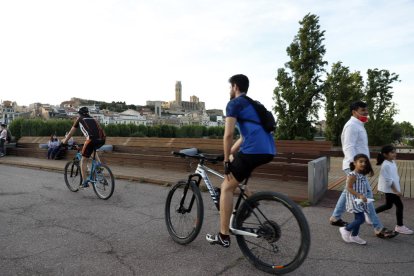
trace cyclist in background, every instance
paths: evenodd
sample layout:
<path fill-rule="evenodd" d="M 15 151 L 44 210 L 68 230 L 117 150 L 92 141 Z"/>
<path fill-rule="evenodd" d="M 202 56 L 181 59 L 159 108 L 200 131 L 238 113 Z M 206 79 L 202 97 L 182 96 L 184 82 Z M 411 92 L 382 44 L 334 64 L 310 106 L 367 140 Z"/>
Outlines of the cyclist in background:
<path fill-rule="evenodd" d="M 274 138 L 272 134 L 265 131 L 262 125 L 253 122 L 260 122 L 260 119 L 252 104 L 243 96 L 247 93 L 249 85 L 249 79 L 244 75 L 233 75 L 229 80 L 230 84 L 230 100 L 227 105 L 226 110 L 226 115 L 225 128 L 223 140 L 225 178 L 221 185 L 220 206 L 220 232 L 214 235 L 208 234 L 206 236 L 207 241 L 211 244 L 218 244 L 224 247 L 230 247 L 229 225 L 233 207 L 233 195 L 234 191 L 242 181 L 249 177 L 251 173 L 256 167 L 270 162 L 276 153 Z M 241 136 L 233 145 L 234 131 L 237 124 Z"/>
<path fill-rule="evenodd" d="M 105 140 L 106 136 L 98 121 L 94 118 L 89 115 L 89 111 L 87 107 L 81 107 L 78 112 L 79 116 L 73 125 L 66 137 L 62 140 L 62 144 L 67 144 L 68 140 L 72 137 L 79 127 L 86 138 L 86 140 L 82 150 L 81 169 L 81 173 L 83 181 L 82 186 L 86 188 L 90 185 L 88 184 L 89 180 L 86 173 L 87 161 L 90 157 L 94 150 L 98 149 L 105 144 Z M 97 160 L 100 162 L 99 156 L 96 155 Z"/>

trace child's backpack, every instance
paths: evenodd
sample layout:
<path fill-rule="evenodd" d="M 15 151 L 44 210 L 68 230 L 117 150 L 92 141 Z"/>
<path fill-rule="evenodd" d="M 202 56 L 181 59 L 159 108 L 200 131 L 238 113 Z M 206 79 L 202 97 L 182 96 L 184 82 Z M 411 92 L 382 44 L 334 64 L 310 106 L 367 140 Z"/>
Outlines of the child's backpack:
<path fill-rule="evenodd" d="M 245 95 L 243 95 L 252 105 L 256 111 L 260 119 L 260 122 L 259 122 L 252 120 L 244 119 L 244 121 L 248 121 L 254 123 L 262 125 L 263 128 L 266 132 L 270 133 L 275 131 L 276 129 L 276 121 L 272 113 L 266 109 L 267 108 L 258 101 L 254 100 L 249 97 Z"/>

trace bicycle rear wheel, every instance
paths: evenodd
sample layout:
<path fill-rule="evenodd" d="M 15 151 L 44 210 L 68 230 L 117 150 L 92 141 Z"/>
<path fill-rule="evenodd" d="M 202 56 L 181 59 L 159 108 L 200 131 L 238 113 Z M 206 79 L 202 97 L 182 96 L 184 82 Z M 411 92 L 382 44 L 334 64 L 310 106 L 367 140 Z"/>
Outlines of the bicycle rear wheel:
<path fill-rule="evenodd" d="M 174 241 L 180 244 L 187 244 L 193 241 L 200 232 L 203 221 L 203 203 L 199 188 L 194 181 L 188 182 L 184 181 L 180 181 L 175 185 L 174 185 L 168 194 L 165 207 L 165 220 L 168 232 Z"/>
<path fill-rule="evenodd" d="M 75 161 L 73 160 L 66 163 L 64 170 L 64 176 L 65 182 L 70 191 L 74 192 L 78 191 L 82 181 L 81 170 L 80 171 L 79 161 Z"/>
<path fill-rule="evenodd" d="M 92 185 L 95 193 L 100 199 L 104 199 L 105 200 L 109 199 L 112 195 L 114 191 L 115 183 L 114 177 L 110 169 L 107 165 L 101 164 L 100 166 L 95 169 L 93 177 L 94 181 Z"/>
<path fill-rule="evenodd" d="M 284 274 L 292 271 L 299 267 L 305 260 L 310 248 L 310 230 L 306 218 L 298 205 L 286 196 L 275 192 L 259 192 L 248 198 L 239 209 L 235 218 L 235 228 L 257 234 L 258 237 L 243 235 L 236 235 L 237 242 L 241 250 L 247 259 L 259 269 L 272 274 Z"/>

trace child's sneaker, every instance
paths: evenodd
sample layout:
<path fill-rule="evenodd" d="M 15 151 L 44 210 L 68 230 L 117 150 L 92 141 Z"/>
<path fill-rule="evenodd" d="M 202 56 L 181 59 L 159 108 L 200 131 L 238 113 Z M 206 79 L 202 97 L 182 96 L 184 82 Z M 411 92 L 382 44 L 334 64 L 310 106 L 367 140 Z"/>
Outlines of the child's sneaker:
<path fill-rule="evenodd" d="M 346 230 L 345 227 L 340 227 L 339 229 L 342 239 L 347 243 L 351 242 L 350 241 L 351 232 Z"/>
<path fill-rule="evenodd" d="M 207 234 L 206 236 L 206 240 L 212 245 L 218 244 L 226 248 L 230 247 L 230 237 L 227 238 L 229 239 L 223 239 L 220 234 L 221 233 L 218 233 L 213 235 L 211 234 Z"/>
<path fill-rule="evenodd" d="M 395 232 L 401 233 L 402 234 L 406 234 L 410 235 L 414 233 L 414 231 L 410 229 L 403 225 L 404 226 L 398 226 L 398 224 L 395 228 Z"/>
<path fill-rule="evenodd" d="M 372 223 L 371 219 L 370 219 L 368 214 L 364 212 L 365 219 L 365 223 L 369 225 L 372 225 Z"/>
<path fill-rule="evenodd" d="M 365 245 L 367 242 L 359 237 L 360 236 L 354 236 L 350 235 L 349 239 L 351 243 L 356 243 L 361 245 Z"/>
<path fill-rule="evenodd" d="M 341 219 L 336 219 L 333 217 L 332 216 L 329 220 L 330 224 L 334 226 L 337 226 L 342 227 L 347 226 L 348 223 L 344 221 Z"/>

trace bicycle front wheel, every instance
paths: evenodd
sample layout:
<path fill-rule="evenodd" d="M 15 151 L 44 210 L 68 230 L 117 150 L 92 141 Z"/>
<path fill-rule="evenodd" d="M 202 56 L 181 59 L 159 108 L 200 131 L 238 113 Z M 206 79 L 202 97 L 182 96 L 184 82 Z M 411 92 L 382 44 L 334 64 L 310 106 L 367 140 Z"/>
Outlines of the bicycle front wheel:
<path fill-rule="evenodd" d="M 168 194 L 165 207 L 165 219 L 168 232 L 174 241 L 180 244 L 187 244 L 193 241 L 200 232 L 203 221 L 203 203 L 199 188 L 194 181 L 188 182 L 184 181 L 180 181 L 175 185 L 174 185 Z"/>
<path fill-rule="evenodd" d="M 310 248 L 310 230 L 306 219 L 301 209 L 297 204 L 287 197 L 281 194 L 274 192 L 259 192 L 248 198 L 242 205 L 238 211 L 235 218 L 235 228 L 244 231 L 257 234 L 257 237 L 246 235 L 236 235 L 237 242 L 241 250 L 247 259 L 259 269 L 272 274 L 284 274 L 292 271 L 299 267 L 305 260 Z"/>
<path fill-rule="evenodd" d="M 82 181 L 81 170 L 80 171 L 79 161 L 75 161 L 73 160 L 66 163 L 64 170 L 64 176 L 65 182 L 70 191 L 74 192 L 78 191 Z"/>
<path fill-rule="evenodd" d="M 94 178 L 93 187 L 95 194 L 101 199 L 107 200 L 111 197 L 114 191 L 115 183 L 114 177 L 110 168 L 106 165 L 103 164 L 101 165 L 95 169 L 93 177 Z"/>

